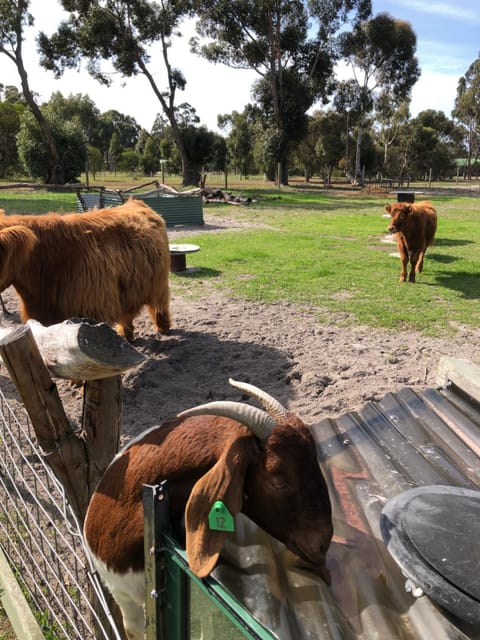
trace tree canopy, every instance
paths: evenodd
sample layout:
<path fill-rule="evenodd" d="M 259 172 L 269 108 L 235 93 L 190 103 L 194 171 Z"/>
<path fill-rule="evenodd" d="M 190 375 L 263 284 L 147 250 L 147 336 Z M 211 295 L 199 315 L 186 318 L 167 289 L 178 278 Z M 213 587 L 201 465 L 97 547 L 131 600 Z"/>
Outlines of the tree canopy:
<path fill-rule="evenodd" d="M 420 76 L 420 72 L 416 55 L 416 37 L 409 23 L 394 18 L 387 13 L 381 13 L 369 20 L 358 23 L 352 31 L 340 35 L 340 50 L 351 66 L 356 84 L 361 116 L 357 137 L 356 158 L 354 176 L 359 181 L 361 174 L 361 149 L 364 120 L 367 114 L 373 110 L 375 102 L 387 99 L 391 104 L 399 106 L 409 95 L 410 91 Z"/>
<path fill-rule="evenodd" d="M 62 183 L 64 179 L 62 164 L 62 159 L 59 153 L 54 135 L 49 123 L 44 116 L 36 101 L 34 93 L 30 86 L 28 76 L 23 57 L 23 43 L 25 27 L 33 25 L 34 21 L 33 17 L 29 12 L 29 0 L 19 0 L 15 2 L 2 0 L 0 4 L 0 54 L 4 55 L 16 66 L 20 79 L 23 96 L 29 108 L 40 128 L 47 146 L 50 167 L 52 171 L 47 180 L 52 183 Z"/>
<path fill-rule="evenodd" d="M 194 9 L 199 17 L 197 31 L 207 42 L 192 40 L 193 49 L 213 62 L 222 63 L 235 68 L 247 68 L 255 70 L 260 77 L 254 88 L 254 94 L 263 111 L 265 137 L 269 137 L 268 146 L 274 155 L 273 160 L 279 167 L 278 178 L 281 183 L 288 182 L 288 155 L 293 143 L 299 140 L 307 130 L 307 110 L 318 100 L 325 100 L 333 88 L 333 71 L 336 58 L 335 33 L 348 22 L 369 16 L 372 4 L 366 0 L 318 0 L 305 3 L 301 0 L 261 0 L 252 4 L 241 0 L 199 0 L 194 2 Z"/>
<path fill-rule="evenodd" d="M 477 58 L 469 67 L 464 75 L 459 80 L 453 115 L 461 125 L 464 131 L 464 139 L 467 152 L 467 170 L 470 176 L 472 161 L 476 161 L 480 153 L 480 58 Z"/>
<path fill-rule="evenodd" d="M 190 12 L 190 1 L 182 0 L 160 4 L 143 0 L 61 0 L 62 7 L 69 13 L 69 18 L 61 23 L 57 31 L 51 36 L 41 33 L 38 40 L 41 53 L 41 64 L 59 77 L 66 68 L 79 68 L 84 60 L 90 74 L 104 84 L 109 84 L 110 78 L 102 67 L 102 62 L 109 60 L 115 70 L 127 78 L 139 74 L 146 78 L 171 126 L 173 137 L 181 158 L 184 184 L 198 183 L 199 177 L 198 171 L 193 168 L 177 120 L 177 91 L 185 88 L 186 80 L 181 70 L 172 66 L 168 55 L 172 40 L 178 33 L 179 22 Z M 153 46 L 158 46 L 167 85 L 161 87 L 157 82 L 157 75 L 150 67 Z"/>

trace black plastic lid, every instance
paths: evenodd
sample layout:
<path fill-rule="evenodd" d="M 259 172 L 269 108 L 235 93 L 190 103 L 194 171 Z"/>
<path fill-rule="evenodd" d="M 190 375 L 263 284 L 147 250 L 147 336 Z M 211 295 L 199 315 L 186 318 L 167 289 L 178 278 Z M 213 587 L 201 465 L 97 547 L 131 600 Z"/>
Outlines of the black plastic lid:
<path fill-rule="evenodd" d="M 451 486 L 433 485 L 407 491 L 389 501 L 383 509 L 381 519 L 381 532 L 388 550 L 397 562 L 405 576 L 438 603 L 456 615 L 471 623 L 480 623 L 480 492 Z"/>

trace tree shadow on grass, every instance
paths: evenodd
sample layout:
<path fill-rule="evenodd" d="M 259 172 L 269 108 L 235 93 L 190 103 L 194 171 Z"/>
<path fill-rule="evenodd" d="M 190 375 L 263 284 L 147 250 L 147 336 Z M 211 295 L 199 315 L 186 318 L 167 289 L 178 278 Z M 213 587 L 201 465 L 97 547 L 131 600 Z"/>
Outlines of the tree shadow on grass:
<path fill-rule="evenodd" d="M 426 260 L 430 261 L 434 261 L 441 264 L 450 264 L 456 262 L 459 258 L 455 256 L 446 255 L 437 253 L 433 253 L 427 252 L 426 256 Z"/>
<path fill-rule="evenodd" d="M 433 247 L 447 247 L 464 246 L 468 245 L 473 244 L 473 240 L 454 239 L 446 238 L 435 238 Z"/>
<path fill-rule="evenodd" d="M 436 284 L 444 287 L 450 289 L 460 292 L 463 298 L 470 300 L 475 300 L 480 299 L 480 274 L 478 274 L 467 272 L 456 271 L 451 273 L 444 273 L 435 275 Z"/>

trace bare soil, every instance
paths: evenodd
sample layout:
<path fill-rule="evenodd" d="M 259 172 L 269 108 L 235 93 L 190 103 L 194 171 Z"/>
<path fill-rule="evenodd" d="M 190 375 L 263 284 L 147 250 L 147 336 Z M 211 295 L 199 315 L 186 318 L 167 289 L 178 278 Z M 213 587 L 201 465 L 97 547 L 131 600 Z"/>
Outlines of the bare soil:
<path fill-rule="evenodd" d="M 480 328 L 458 327 L 455 337 L 441 338 L 426 337 L 413 332 L 387 331 L 359 325 L 348 327 L 338 325 L 334 316 L 325 324 L 318 320 L 315 310 L 288 303 L 262 304 L 230 298 L 214 290 L 205 281 L 205 295 L 199 300 L 191 300 L 177 293 L 172 294 L 171 306 L 174 325 L 170 335 L 163 337 L 157 336 L 145 311 L 135 322 L 136 339 L 133 344 L 148 357 L 144 363 L 124 375 L 124 409 L 123 432 L 127 438 L 195 404 L 226 398 L 240 401 L 240 393 L 228 385 L 228 377 L 249 381 L 269 392 L 309 423 L 359 409 L 367 401 L 380 399 L 386 394 L 407 386 L 419 391 L 436 385 L 435 379 L 440 357 L 449 356 L 480 362 Z M 222 229 L 243 228 L 235 218 L 235 209 L 227 206 L 224 218 L 211 220 L 206 215 L 206 225 L 202 230 L 185 228 L 169 231 L 172 243 L 191 233 L 221 233 Z M 68 416 L 78 421 L 81 409 L 81 388 L 59 381 L 58 386 Z M 0 315 L 1 324 L 18 324 L 18 301 L 12 287 L 1 294 L 11 316 Z M 0 389 L 11 385 L 4 367 L 0 371 Z"/>

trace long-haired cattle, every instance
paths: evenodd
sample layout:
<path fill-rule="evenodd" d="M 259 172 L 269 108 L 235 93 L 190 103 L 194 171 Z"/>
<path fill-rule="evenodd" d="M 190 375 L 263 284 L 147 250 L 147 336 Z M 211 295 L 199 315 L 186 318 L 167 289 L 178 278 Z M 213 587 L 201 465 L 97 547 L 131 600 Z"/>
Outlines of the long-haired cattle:
<path fill-rule="evenodd" d="M 327 486 L 319 467 L 314 440 L 308 427 L 273 398 L 254 386 L 230 380 L 231 384 L 260 400 L 265 410 L 237 402 L 214 402 L 186 411 L 175 419 L 141 434 L 117 455 L 107 469 L 91 499 L 84 522 L 84 537 L 95 566 L 120 607 L 128 637 L 137 640 L 144 637 L 144 572 L 142 484 L 155 485 L 166 479 L 168 483 L 171 521 L 175 526 L 185 515 L 186 547 L 190 567 L 199 578 L 208 575 L 216 565 L 227 532 L 209 530 L 208 515 L 215 502 L 221 499 L 233 516 L 241 511 L 310 565 L 319 575 L 328 580 L 325 558 L 332 536 L 331 508 Z"/>
<path fill-rule="evenodd" d="M 433 243 L 437 226 L 437 217 L 435 209 L 429 201 L 423 201 L 416 203 L 398 203 L 385 205 L 384 210 L 390 214 L 390 223 L 388 227 L 389 232 L 396 235 L 396 240 L 401 262 L 400 282 L 406 282 L 408 265 L 410 261 L 410 273 L 408 278 L 409 282 L 415 282 L 415 275 L 422 271 L 426 249 Z"/>
<path fill-rule="evenodd" d="M 163 219 L 140 200 L 131 199 L 121 206 L 92 211 L 84 214 L 0 215 L 0 292 L 12 284 L 20 297 L 22 321 L 33 318 L 45 325 L 51 325 L 72 317 L 84 317 L 113 324 L 118 323 L 118 331 L 128 340 L 133 340 L 133 320 L 145 304 L 157 329 L 166 333 L 170 327 L 169 296 L 169 270 L 170 258 L 166 227 Z"/>

